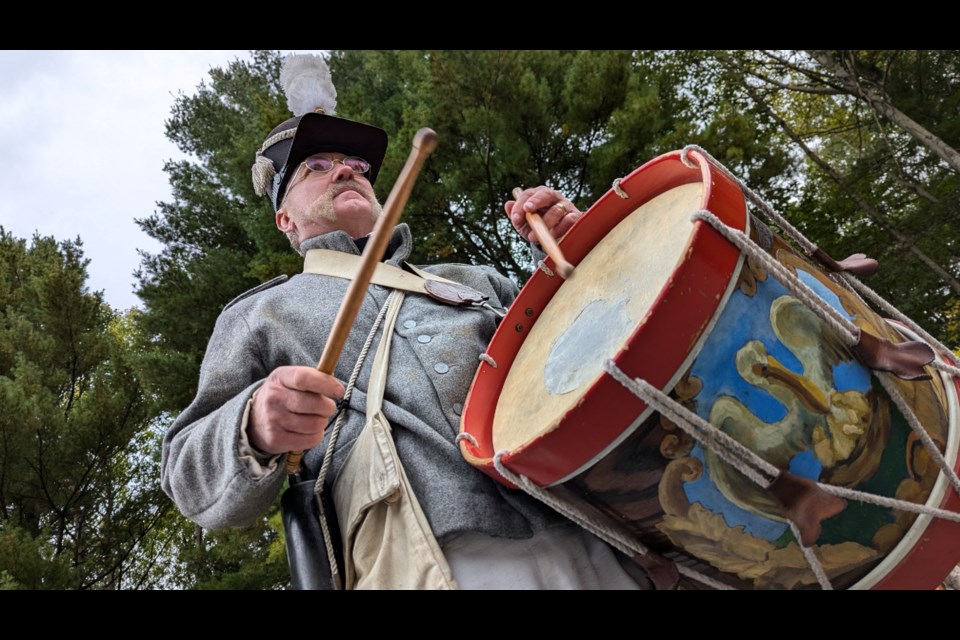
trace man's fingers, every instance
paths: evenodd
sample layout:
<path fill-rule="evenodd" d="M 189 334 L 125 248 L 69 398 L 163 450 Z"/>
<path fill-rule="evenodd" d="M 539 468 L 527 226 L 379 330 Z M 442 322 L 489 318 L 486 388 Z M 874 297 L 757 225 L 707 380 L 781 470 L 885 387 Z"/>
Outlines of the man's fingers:
<path fill-rule="evenodd" d="M 310 367 L 288 366 L 278 368 L 270 374 L 255 396 L 247 432 L 252 444 L 261 451 L 276 453 L 305 450 L 313 447 L 322 440 L 325 428 L 336 410 L 336 399 L 344 395 L 343 385 L 335 378 Z"/>
<path fill-rule="evenodd" d="M 270 453 L 281 453 L 287 451 L 302 451 L 313 447 L 321 441 L 330 418 L 336 410 L 334 400 L 316 394 L 286 390 L 274 393 L 264 392 L 262 387 L 255 401 L 247 431 L 251 444 L 262 451 Z M 290 406 L 299 407 L 301 402 L 307 411 L 302 412 L 292 411 Z"/>
<path fill-rule="evenodd" d="M 312 448 L 323 440 L 326 421 L 312 416 L 294 416 L 283 424 L 275 423 L 268 428 L 257 433 L 256 439 L 250 434 L 252 443 L 260 450 L 270 453 L 282 453 L 288 451 L 304 451 Z"/>
<path fill-rule="evenodd" d="M 332 376 L 321 372 L 311 367 L 297 366 L 286 366 L 274 370 L 268 377 L 267 383 L 275 382 L 288 389 L 339 398 L 343 396 L 345 390 L 342 384 Z"/>
<path fill-rule="evenodd" d="M 329 418 L 336 410 L 336 401 L 330 397 L 322 394 L 285 389 L 276 393 L 269 394 L 263 399 L 269 414 L 285 418 L 286 414 L 312 416 L 319 416 L 325 419 Z"/>
<path fill-rule="evenodd" d="M 569 213 L 562 218 L 553 229 L 553 233 L 556 238 L 560 238 L 564 236 L 568 230 L 572 227 L 574 223 L 582 217 L 583 213 L 576 210 Z"/>
<path fill-rule="evenodd" d="M 537 212 L 543 214 L 547 213 L 547 209 L 563 199 L 561 194 L 545 186 L 541 186 L 523 193 L 527 196 L 522 203 L 523 211 L 528 212 Z"/>
<path fill-rule="evenodd" d="M 328 422 L 328 418 L 321 417 L 317 415 L 289 413 L 283 416 L 283 420 L 274 422 L 271 430 L 284 436 L 303 437 L 311 438 L 316 437 L 322 438 L 324 432 Z"/>
<path fill-rule="evenodd" d="M 563 204 L 562 200 L 552 203 L 541 215 L 547 227 L 551 229 L 557 225 L 571 210 L 572 208 Z"/>
<path fill-rule="evenodd" d="M 526 213 L 534 213 L 540 215 L 545 225 L 550 231 L 554 238 L 561 238 L 576 221 L 582 215 L 570 201 L 557 191 L 544 186 L 540 186 L 521 191 L 515 190 L 514 194 L 517 199 L 506 201 L 504 208 L 513 226 L 521 236 L 532 242 L 539 241 L 526 221 Z"/>
<path fill-rule="evenodd" d="M 504 208 L 515 230 L 523 237 L 529 239 L 532 231 L 526 222 L 525 215 L 522 208 L 516 200 L 509 200 L 505 203 Z"/>

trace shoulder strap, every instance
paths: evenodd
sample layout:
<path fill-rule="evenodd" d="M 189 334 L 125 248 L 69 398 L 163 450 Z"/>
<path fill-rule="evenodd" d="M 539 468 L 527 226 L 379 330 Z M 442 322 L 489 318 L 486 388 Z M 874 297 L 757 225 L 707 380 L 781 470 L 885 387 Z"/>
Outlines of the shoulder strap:
<path fill-rule="evenodd" d="M 405 264 L 409 271 L 384 263 L 378 263 L 371 279 L 372 283 L 398 290 L 424 294 L 438 301 L 455 306 L 483 305 L 489 297 L 467 286 Z M 360 256 L 341 252 L 322 249 L 313 249 L 306 252 L 303 272 L 330 276 L 350 280 L 356 272 L 361 260 Z"/>
<path fill-rule="evenodd" d="M 386 303 L 388 310 L 383 321 L 381 337 L 374 359 L 368 383 L 366 413 L 368 417 L 381 410 L 387 377 L 391 339 L 398 314 L 405 295 L 402 291 L 394 290 L 390 295 Z"/>
<path fill-rule="evenodd" d="M 356 272 L 356 268 L 362 258 L 358 256 L 336 251 L 321 249 L 308 250 L 305 256 L 303 272 L 330 276 L 350 280 Z M 420 293 L 426 293 L 423 277 L 384 263 L 378 263 L 370 282 L 395 289 Z"/>

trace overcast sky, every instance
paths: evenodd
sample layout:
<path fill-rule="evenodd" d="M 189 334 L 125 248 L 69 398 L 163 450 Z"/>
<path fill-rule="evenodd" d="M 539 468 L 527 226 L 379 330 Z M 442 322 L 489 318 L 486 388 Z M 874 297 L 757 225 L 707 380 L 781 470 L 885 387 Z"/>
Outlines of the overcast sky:
<path fill-rule="evenodd" d="M 35 232 L 61 240 L 81 237 L 86 258 L 90 259 L 88 287 L 104 292 L 107 303 L 120 310 L 142 304 L 133 292 L 133 273 L 139 265 L 138 249 L 156 254 L 161 246 L 143 233 L 133 219 L 147 217 L 157 209 L 156 202 L 172 199 L 163 162 L 184 157 L 164 135 L 164 126 L 178 93 L 192 94 L 200 82 L 208 78 L 209 70 L 249 56 L 247 51 L 206 50 L 202 51 L 0 51 L 0 206 L 0 226 L 16 237 L 30 239 Z"/>

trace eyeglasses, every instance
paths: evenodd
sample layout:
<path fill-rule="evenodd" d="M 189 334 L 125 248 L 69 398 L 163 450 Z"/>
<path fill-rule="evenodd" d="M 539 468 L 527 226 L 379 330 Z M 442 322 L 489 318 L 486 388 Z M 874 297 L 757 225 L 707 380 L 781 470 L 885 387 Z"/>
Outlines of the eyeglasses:
<path fill-rule="evenodd" d="M 334 159 L 319 155 L 307 157 L 298 167 L 296 171 L 286 187 L 283 200 L 285 200 L 286 196 L 301 179 L 301 169 L 306 166 L 307 172 L 326 173 L 332 171 L 336 164 L 339 163 L 351 170 L 353 174 L 364 175 L 370 170 L 370 163 L 362 158 L 352 156 L 341 159 Z"/>
<path fill-rule="evenodd" d="M 370 163 L 361 158 L 355 157 L 346 157 L 342 159 L 333 159 L 323 156 L 309 156 L 303 163 L 309 171 L 324 173 L 331 171 L 337 162 L 349 168 L 354 174 L 366 174 L 370 168 Z"/>

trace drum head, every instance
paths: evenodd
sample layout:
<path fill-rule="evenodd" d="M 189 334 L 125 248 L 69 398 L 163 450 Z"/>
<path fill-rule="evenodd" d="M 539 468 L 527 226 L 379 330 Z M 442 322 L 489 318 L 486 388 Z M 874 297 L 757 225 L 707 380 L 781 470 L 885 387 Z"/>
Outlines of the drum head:
<path fill-rule="evenodd" d="M 539 270 L 525 286 L 499 328 L 476 375 L 462 418 L 461 452 L 470 463 L 509 485 L 501 474 L 526 477 L 587 521 L 602 522 L 693 569 L 736 588 L 818 589 L 818 580 L 791 527 L 789 505 L 761 479 L 745 475 L 744 459 L 732 454 L 673 415 L 656 413 L 607 373 L 607 362 L 669 394 L 681 409 L 706 422 L 788 477 L 860 492 L 819 520 L 812 549 L 834 588 L 929 588 L 939 583 L 960 558 L 960 524 L 869 499 L 869 495 L 959 512 L 960 498 L 953 482 L 934 461 L 944 459 L 955 473 L 958 469 L 958 381 L 931 373 L 931 380 L 903 380 L 869 370 L 822 315 L 826 305 L 871 335 L 896 343 L 919 338 L 882 320 L 861 298 L 758 222 L 750 229 L 739 184 L 693 151 L 689 165 L 679 152 L 665 155 L 638 169 L 585 213 L 560 244 L 576 271 L 567 281 Z M 749 233 L 757 252 L 747 259 L 709 224 L 691 221 L 691 214 L 706 209 L 731 228 Z M 800 281 L 810 297 L 800 294 L 794 284 Z"/>
<path fill-rule="evenodd" d="M 689 219 L 694 212 L 707 208 L 734 229 L 747 230 L 747 216 L 742 193 L 732 180 L 701 159 L 688 166 L 677 152 L 659 157 L 634 171 L 586 212 L 559 244 L 577 270 L 567 281 L 539 270 L 532 276 L 502 322 L 487 352 L 497 366 L 484 362 L 479 368 L 462 416 L 462 429 L 478 443 L 462 442 L 461 449 L 467 460 L 498 478 L 491 459 L 498 451 L 507 466 L 544 487 L 563 481 L 627 436 L 646 414 L 646 406 L 603 371 L 603 362 L 610 358 L 629 375 L 642 377 L 662 389 L 673 384 L 730 290 L 741 258 L 739 252 L 709 225 Z"/>
<path fill-rule="evenodd" d="M 604 373 L 603 363 L 628 347 L 636 329 L 641 326 L 687 251 L 693 229 L 690 213 L 701 208 L 704 188 L 700 182 L 676 187 L 656 196 L 638 207 L 610 231 L 577 266 L 573 275 L 560 287 L 529 332 L 507 376 L 497 404 L 493 427 L 493 450 L 515 450 L 555 429 Z"/>

